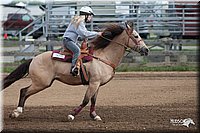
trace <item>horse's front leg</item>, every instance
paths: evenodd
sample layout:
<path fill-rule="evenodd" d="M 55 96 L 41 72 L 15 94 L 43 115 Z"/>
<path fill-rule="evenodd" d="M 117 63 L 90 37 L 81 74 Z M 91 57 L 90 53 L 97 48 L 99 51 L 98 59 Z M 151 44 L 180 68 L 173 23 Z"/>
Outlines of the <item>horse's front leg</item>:
<path fill-rule="evenodd" d="M 92 97 L 91 100 L 90 112 L 90 116 L 93 120 L 97 121 L 101 121 L 101 120 L 100 116 L 97 115 L 95 109 L 95 105 L 98 92 L 99 88 Z"/>
<path fill-rule="evenodd" d="M 100 84 L 99 82 L 90 82 L 90 83 L 85 94 L 85 96 L 81 104 L 81 105 L 74 109 L 70 115 L 68 115 L 68 120 L 72 121 L 73 119 L 74 121 L 75 116 L 78 115 L 79 112 L 87 105 L 89 101 L 98 89 Z"/>

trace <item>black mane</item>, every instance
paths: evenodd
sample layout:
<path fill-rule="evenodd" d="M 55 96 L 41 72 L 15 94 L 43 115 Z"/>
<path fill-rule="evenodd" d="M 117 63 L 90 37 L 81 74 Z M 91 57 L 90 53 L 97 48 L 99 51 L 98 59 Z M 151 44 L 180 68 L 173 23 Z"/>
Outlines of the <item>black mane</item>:
<path fill-rule="evenodd" d="M 95 50 L 99 49 L 102 49 L 108 46 L 110 42 L 110 41 L 107 40 L 103 38 L 104 37 L 106 38 L 110 39 L 111 40 L 116 36 L 120 34 L 124 31 L 124 28 L 118 24 L 109 24 L 111 25 L 107 26 L 108 27 L 104 30 L 102 35 L 103 37 L 101 37 L 101 36 L 97 37 L 96 39 L 92 41 L 93 46 L 94 44 L 94 48 Z"/>

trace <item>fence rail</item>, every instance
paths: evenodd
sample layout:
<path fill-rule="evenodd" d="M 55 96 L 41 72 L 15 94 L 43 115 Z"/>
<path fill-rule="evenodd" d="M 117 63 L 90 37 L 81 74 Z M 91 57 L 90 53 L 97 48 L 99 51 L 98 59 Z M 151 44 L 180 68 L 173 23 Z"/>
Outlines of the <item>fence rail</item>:
<path fill-rule="evenodd" d="M 149 56 L 145 57 L 141 56 L 136 52 L 131 53 L 127 55 L 127 52 L 125 55 L 121 63 L 125 63 L 130 64 L 128 63 L 136 64 L 140 64 L 144 63 L 149 64 L 159 64 L 164 65 L 172 63 L 179 64 L 198 63 L 198 59 L 199 55 L 197 48 L 197 46 L 184 46 L 187 44 L 197 44 L 199 40 L 181 40 L 179 39 L 171 41 L 171 43 L 166 43 L 166 40 L 163 39 L 163 41 L 148 40 L 144 40 L 150 49 L 152 49 L 153 45 L 159 46 L 160 48 L 156 50 L 150 50 Z M 48 45 L 49 46 L 53 46 L 53 50 L 62 48 L 62 41 L 49 41 L 39 42 L 35 41 L 31 42 L 19 41 L 6 41 L 3 43 L 6 47 L 2 48 L 3 52 L 2 59 L 3 59 L 3 63 L 10 62 L 18 61 L 24 59 L 29 59 L 49 49 Z M 168 45 L 172 43 L 174 43 L 173 48 L 169 48 L 172 46 Z M 17 44 L 17 46 L 13 48 L 12 46 L 13 44 Z M 183 47 L 180 47 L 180 43 L 181 45 Z"/>

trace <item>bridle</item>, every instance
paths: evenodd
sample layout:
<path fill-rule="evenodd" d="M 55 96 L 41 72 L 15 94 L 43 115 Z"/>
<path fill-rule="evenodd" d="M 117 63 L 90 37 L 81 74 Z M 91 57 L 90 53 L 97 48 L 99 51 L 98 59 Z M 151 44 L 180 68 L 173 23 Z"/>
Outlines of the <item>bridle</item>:
<path fill-rule="evenodd" d="M 142 39 L 138 40 L 136 38 L 138 37 L 134 37 L 132 34 L 132 30 L 126 29 L 125 29 L 127 34 L 129 38 L 128 37 L 127 45 L 129 44 L 129 40 L 132 39 L 132 40 L 136 45 L 135 44 L 133 48 L 130 48 L 135 51 L 138 51 L 139 53 L 140 47 L 139 46 L 141 41 L 144 41 Z M 128 48 L 129 48 L 130 47 L 128 47 Z M 127 46 L 126 46 L 126 47 L 127 47 Z"/>
<path fill-rule="evenodd" d="M 101 35 L 102 38 L 111 42 L 113 42 L 124 47 L 126 49 L 124 50 L 131 49 L 127 46 L 129 43 L 130 38 L 136 45 L 135 44 L 134 48 L 131 48 L 132 50 L 137 51 L 138 50 L 139 52 L 139 47 L 138 47 L 140 42 L 144 40 L 141 39 L 137 41 L 136 37 L 133 37 L 132 34 L 132 30 L 126 29 L 125 30 L 128 36 L 128 39 L 127 44 L 120 43 L 107 38 Z"/>
<path fill-rule="evenodd" d="M 125 50 L 131 49 L 126 45 L 130 44 L 129 43 L 130 38 L 136 45 L 132 48 L 130 48 L 135 51 L 138 50 L 138 52 L 140 48 L 139 47 L 139 43 L 144 40 L 141 39 L 137 41 L 135 36 L 134 38 L 132 35 L 132 30 L 131 30 L 127 28 L 128 29 L 125 29 L 128 36 L 128 41 L 126 41 L 127 44 L 120 43 L 107 38 L 101 35 L 100 36 L 104 39 L 117 44 L 122 46 L 126 49 Z M 114 71 L 116 67 L 116 65 L 111 62 L 107 60 L 102 59 L 96 56 L 89 54 L 87 54 L 100 61 L 101 61 L 110 66 L 113 68 Z"/>

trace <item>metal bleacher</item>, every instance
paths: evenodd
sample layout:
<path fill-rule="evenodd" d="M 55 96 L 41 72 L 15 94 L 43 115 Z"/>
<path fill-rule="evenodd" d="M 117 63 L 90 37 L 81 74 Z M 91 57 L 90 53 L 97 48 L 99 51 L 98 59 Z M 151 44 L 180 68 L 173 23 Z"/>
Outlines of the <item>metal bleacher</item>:
<path fill-rule="evenodd" d="M 162 1 L 158 2 L 150 1 L 152 2 L 132 1 L 123 1 L 119 2 L 111 1 L 82 1 L 75 2 L 69 1 L 65 2 L 61 1 L 52 1 L 54 2 L 49 2 L 44 5 L 45 15 L 40 17 L 28 26 L 35 25 L 38 21 L 42 22 L 36 26 L 30 33 L 23 37 L 19 34 L 20 40 L 22 40 L 30 35 L 34 32 L 41 28 L 43 29 L 43 36 L 53 39 L 62 36 L 65 30 L 71 19 L 74 15 L 78 14 L 79 9 L 84 5 L 91 6 L 96 14 L 91 24 L 87 24 L 87 28 L 90 30 L 101 30 L 106 24 L 111 23 L 118 23 L 130 20 L 135 22 L 135 29 L 140 33 L 143 38 L 149 38 L 153 35 L 157 37 L 158 36 L 172 36 L 174 37 L 187 35 L 188 33 L 197 34 L 198 32 L 198 7 L 197 2 L 199 1 L 195 1 L 188 3 L 182 3 L 175 1 Z"/>

